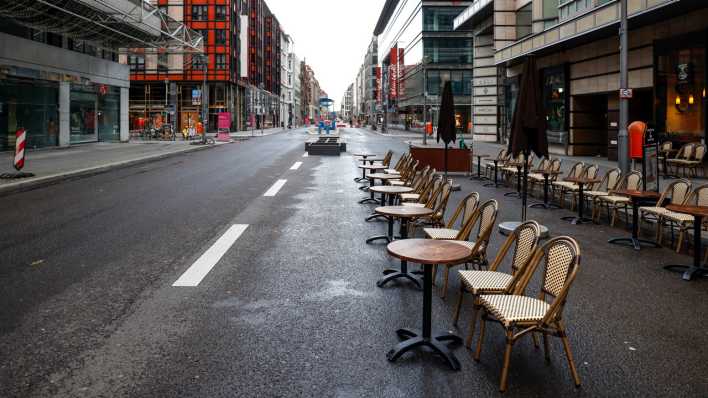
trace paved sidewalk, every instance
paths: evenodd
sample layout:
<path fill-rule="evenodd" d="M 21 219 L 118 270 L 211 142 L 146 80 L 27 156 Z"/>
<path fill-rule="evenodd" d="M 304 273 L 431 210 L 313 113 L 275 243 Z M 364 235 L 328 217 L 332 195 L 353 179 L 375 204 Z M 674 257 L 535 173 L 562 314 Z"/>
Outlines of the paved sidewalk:
<path fill-rule="evenodd" d="M 30 189 L 70 178 L 100 173 L 111 169 L 159 159 L 175 155 L 209 148 L 224 144 L 220 143 L 210 146 L 190 145 L 186 142 L 180 141 L 172 142 L 154 141 L 152 142 L 106 143 L 96 143 L 77 145 L 66 148 L 46 149 L 27 152 L 24 172 L 36 174 L 34 177 L 19 179 L 0 179 L 0 195 Z M 0 174 L 16 172 L 12 166 L 14 154 L 9 152 L 0 152 Z"/>

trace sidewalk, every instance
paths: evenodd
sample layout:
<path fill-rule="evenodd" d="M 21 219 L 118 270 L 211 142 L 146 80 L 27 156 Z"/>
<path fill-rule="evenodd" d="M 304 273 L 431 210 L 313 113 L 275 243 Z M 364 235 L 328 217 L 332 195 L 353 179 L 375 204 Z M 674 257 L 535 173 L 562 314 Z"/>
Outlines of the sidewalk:
<path fill-rule="evenodd" d="M 33 173 L 35 177 L 19 179 L 0 179 L 0 195 L 26 190 L 42 186 L 66 179 L 96 174 L 112 169 L 160 159 L 184 153 L 215 147 L 224 144 L 220 142 L 212 146 L 197 146 L 181 141 L 172 142 L 155 141 L 151 142 L 107 143 L 95 143 L 78 145 L 65 148 L 48 149 L 26 152 L 26 165 L 22 172 Z M 14 152 L 0 152 L 0 174 L 16 172 L 12 166 Z"/>
<path fill-rule="evenodd" d="M 258 129 L 243 131 L 238 131 L 230 132 L 230 136 L 233 138 L 246 138 L 255 137 L 266 136 L 282 132 L 293 131 L 297 129 L 289 129 L 291 130 L 281 128 L 280 126 L 276 128 L 266 129 L 262 130 Z"/>

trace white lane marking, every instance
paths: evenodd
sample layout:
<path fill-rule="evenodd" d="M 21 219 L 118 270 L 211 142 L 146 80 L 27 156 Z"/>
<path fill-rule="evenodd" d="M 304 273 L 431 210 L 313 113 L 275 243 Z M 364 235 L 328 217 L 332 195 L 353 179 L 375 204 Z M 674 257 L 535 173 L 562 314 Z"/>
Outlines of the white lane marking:
<path fill-rule="evenodd" d="M 235 242 L 243 233 L 249 224 L 235 224 L 230 227 L 212 246 L 199 257 L 190 268 L 188 268 L 172 286 L 177 287 L 197 287 L 203 279 L 212 269 Z"/>
<path fill-rule="evenodd" d="M 305 152 L 302 157 L 308 157 L 309 156 L 308 152 Z"/>
<path fill-rule="evenodd" d="M 264 194 L 263 196 L 270 197 L 275 196 L 278 192 L 284 185 L 287 181 L 288 180 L 283 179 L 279 179 L 281 180 L 276 181 Z"/>
<path fill-rule="evenodd" d="M 296 162 L 292 165 L 294 166 L 291 166 L 290 170 L 298 170 L 303 163 L 304 162 Z"/>

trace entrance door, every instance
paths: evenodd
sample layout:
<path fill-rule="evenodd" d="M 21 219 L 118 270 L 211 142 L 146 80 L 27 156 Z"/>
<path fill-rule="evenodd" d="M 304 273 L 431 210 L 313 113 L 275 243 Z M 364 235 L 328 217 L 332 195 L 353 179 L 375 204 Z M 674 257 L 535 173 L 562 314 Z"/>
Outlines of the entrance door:
<path fill-rule="evenodd" d="M 97 95 L 93 93 L 79 92 L 71 92 L 70 119 L 70 143 L 94 142 L 97 141 L 97 117 L 96 113 L 97 103 Z"/>

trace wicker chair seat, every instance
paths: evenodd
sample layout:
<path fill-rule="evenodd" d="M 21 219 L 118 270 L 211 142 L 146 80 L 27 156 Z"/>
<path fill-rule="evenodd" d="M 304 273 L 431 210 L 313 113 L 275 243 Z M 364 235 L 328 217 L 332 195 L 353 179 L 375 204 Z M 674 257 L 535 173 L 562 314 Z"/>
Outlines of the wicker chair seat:
<path fill-rule="evenodd" d="M 663 207 L 649 206 L 644 206 L 639 208 L 640 215 L 642 213 L 646 213 L 657 216 L 661 216 L 664 215 L 670 211 Z"/>
<path fill-rule="evenodd" d="M 509 274 L 500 272 L 492 271 L 462 270 L 458 272 L 462 282 L 468 290 L 472 292 L 472 294 L 478 295 L 483 293 L 502 292 L 506 290 L 513 278 L 513 276 Z"/>
<path fill-rule="evenodd" d="M 584 195 L 592 198 L 599 197 L 609 196 L 609 193 L 605 191 L 584 191 Z"/>
<path fill-rule="evenodd" d="M 607 195 L 608 196 L 603 196 L 599 198 L 599 200 L 608 202 L 614 204 L 626 203 L 630 203 L 631 199 L 625 196 Z"/>
<path fill-rule="evenodd" d="M 549 304 L 544 301 L 535 298 L 517 295 L 481 295 L 479 299 L 482 305 L 494 315 L 496 319 L 509 328 L 512 324 L 524 323 L 534 323 L 543 319 L 550 306 Z"/>
<path fill-rule="evenodd" d="M 401 174 L 398 170 L 394 169 L 384 169 L 384 173 L 389 174 L 395 174 L 399 175 Z"/>
<path fill-rule="evenodd" d="M 405 193 L 400 195 L 401 200 L 406 201 L 414 201 L 419 199 L 420 198 L 420 194 L 414 193 Z"/>
<path fill-rule="evenodd" d="M 552 185 L 571 190 L 575 190 L 579 189 L 577 184 L 565 181 L 556 181 L 552 183 Z"/>
<path fill-rule="evenodd" d="M 516 167 L 512 167 L 511 166 L 507 167 L 503 167 L 502 170 L 505 172 L 512 173 L 514 174 L 518 172 L 518 169 Z"/>
<path fill-rule="evenodd" d="M 454 240 L 450 240 L 450 241 L 463 245 L 471 250 L 473 250 L 476 243 L 472 241 Z"/>
<path fill-rule="evenodd" d="M 439 228 L 424 228 L 423 230 L 426 235 L 431 239 L 438 240 L 454 240 L 457 236 L 460 231 L 455 229 Z"/>
<path fill-rule="evenodd" d="M 389 184 L 393 186 L 404 186 L 407 184 L 403 181 L 399 180 L 388 180 Z"/>
<path fill-rule="evenodd" d="M 661 215 L 664 219 L 675 222 L 680 223 L 693 223 L 694 219 L 694 216 L 688 214 L 680 213 L 669 211 L 667 210 L 666 212 Z"/>
<path fill-rule="evenodd" d="M 529 173 L 527 178 L 538 181 L 543 181 L 544 179 L 544 178 L 543 174 L 537 173 Z"/>
<path fill-rule="evenodd" d="M 404 202 L 403 204 L 404 206 L 415 207 L 422 208 L 426 206 L 424 203 L 418 203 Z"/>

